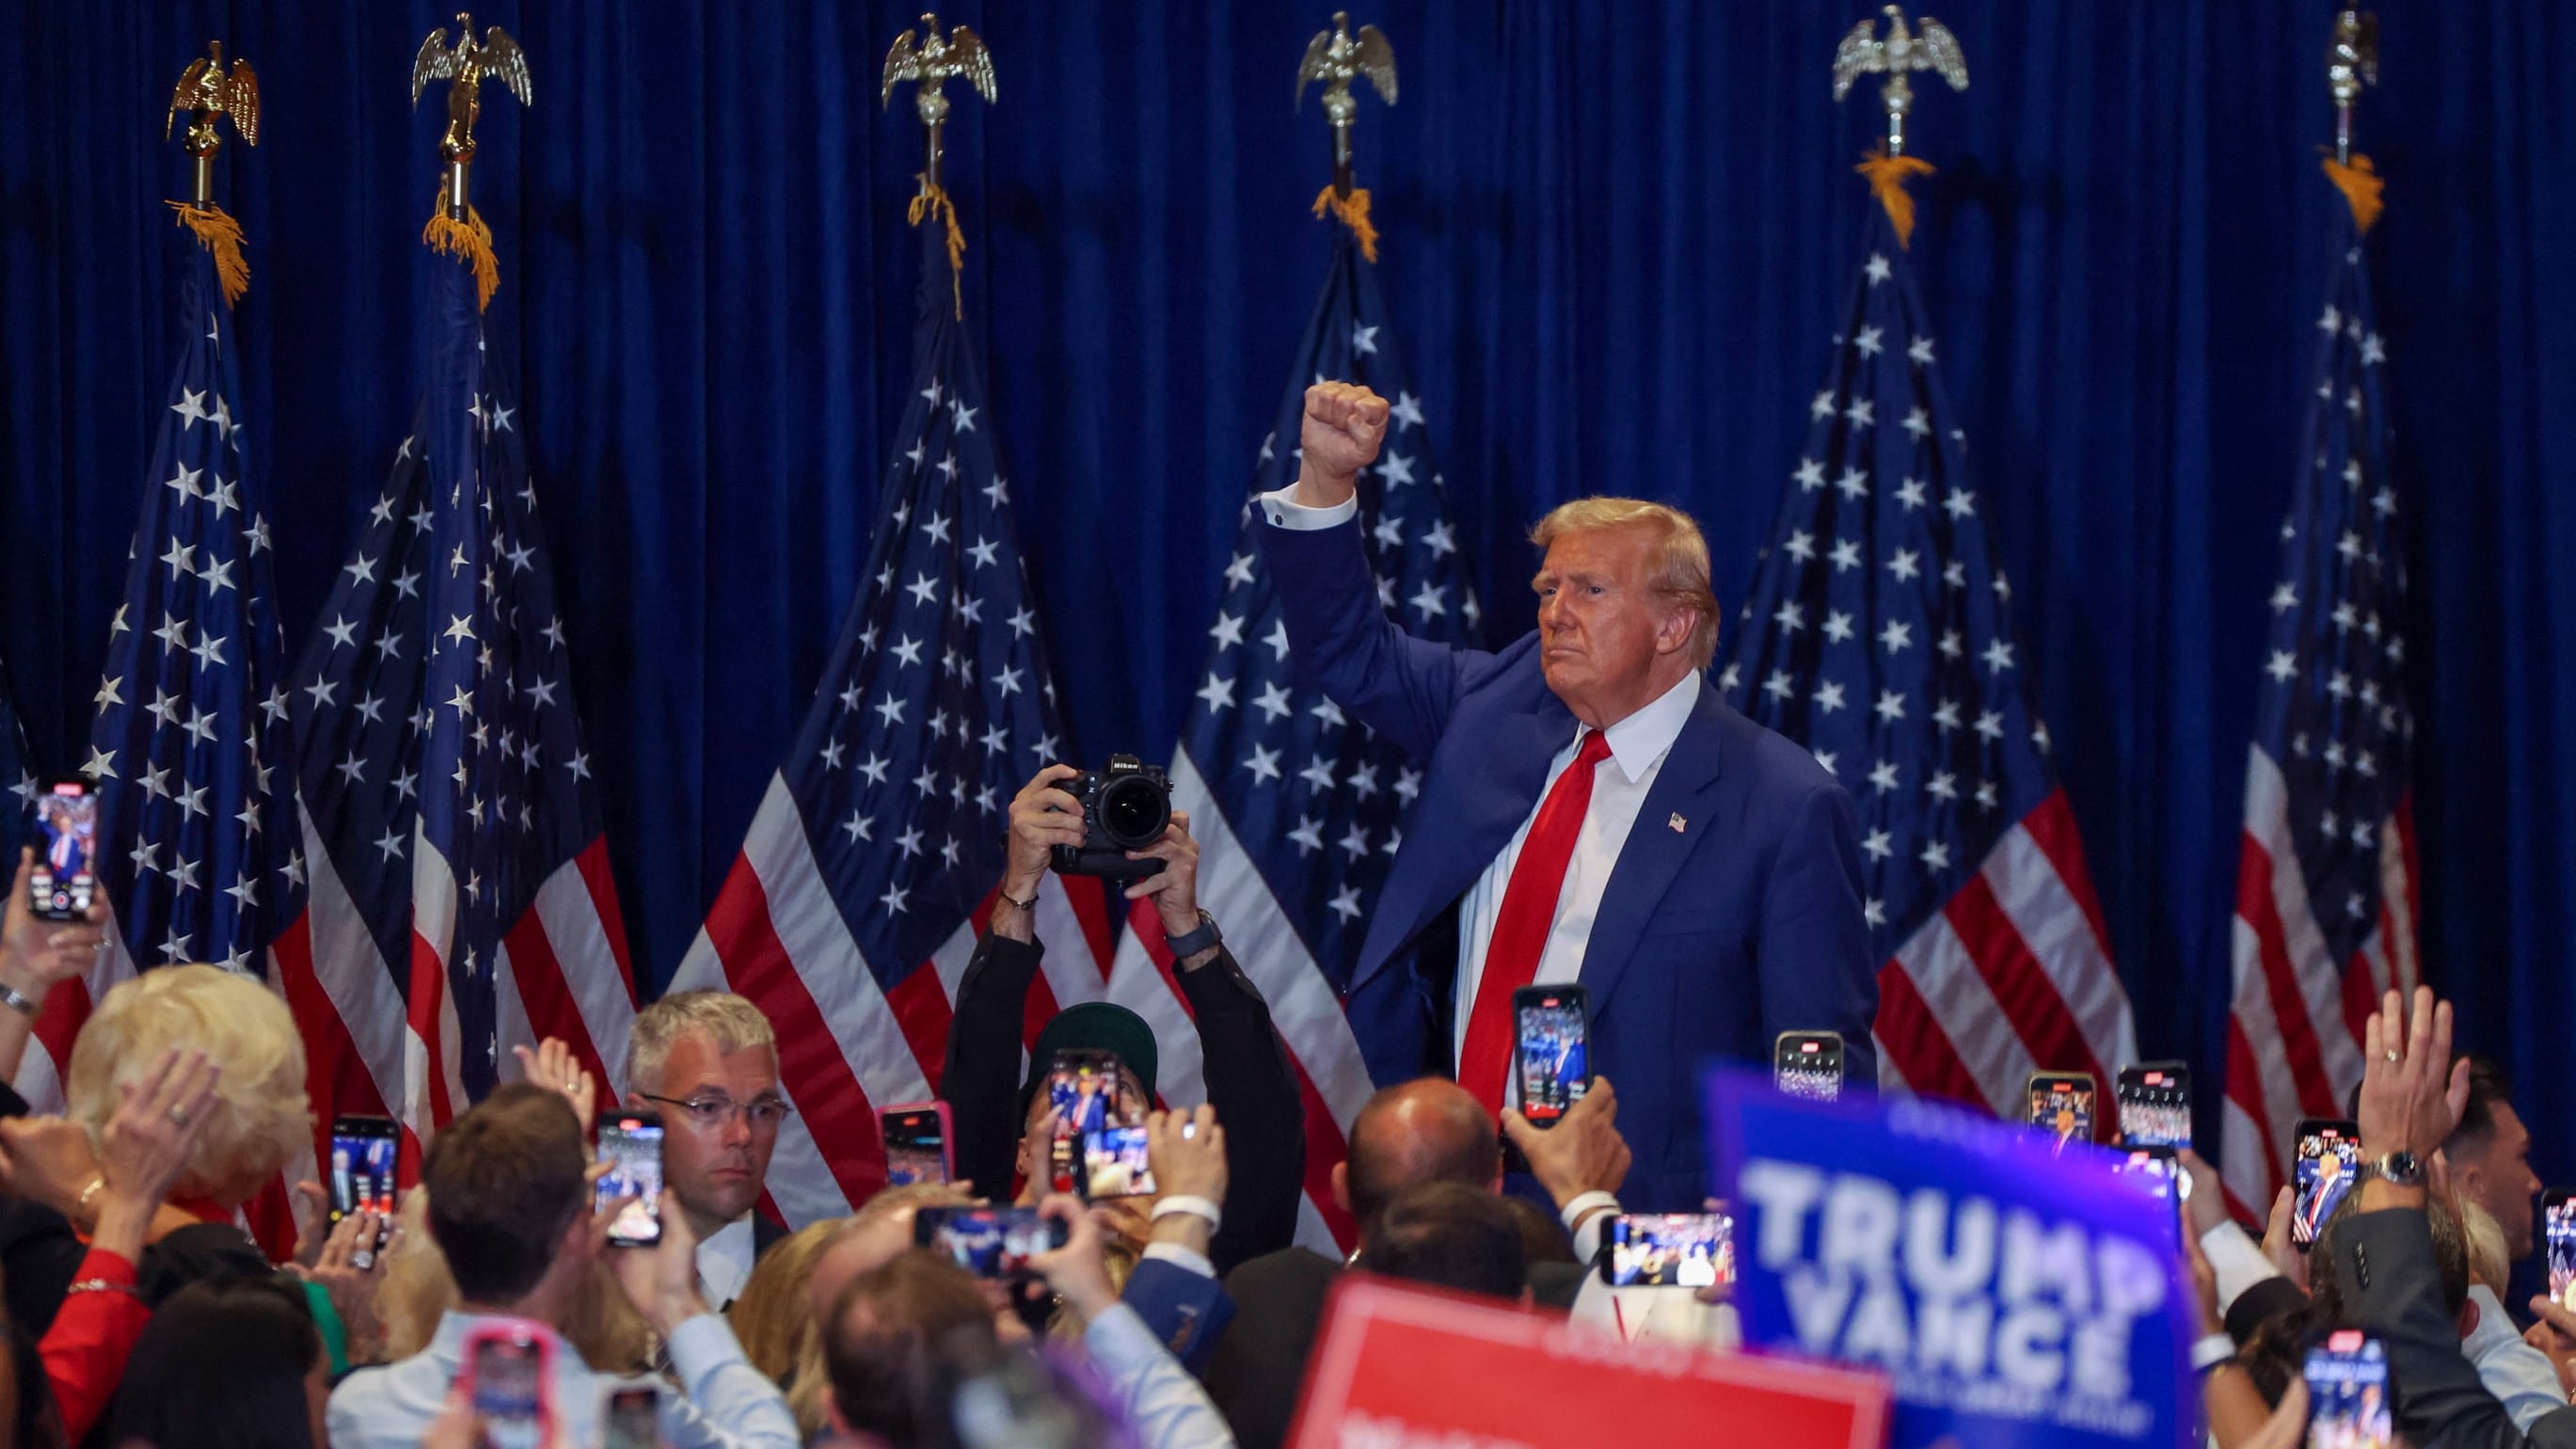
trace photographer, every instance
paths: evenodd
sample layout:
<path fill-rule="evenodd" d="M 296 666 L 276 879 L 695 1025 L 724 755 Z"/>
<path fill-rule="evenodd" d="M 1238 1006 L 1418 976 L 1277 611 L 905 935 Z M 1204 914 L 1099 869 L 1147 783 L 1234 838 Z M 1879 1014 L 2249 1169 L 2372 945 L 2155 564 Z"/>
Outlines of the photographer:
<path fill-rule="evenodd" d="M 1040 967 L 1043 949 L 1034 936 L 1035 903 L 1055 845 L 1080 847 L 1087 841 L 1082 804 L 1060 785 L 1080 773 L 1067 765 L 1043 768 L 1012 801 L 1005 872 L 985 930 L 957 990 L 942 1088 L 952 1112 L 957 1174 L 998 1198 L 1007 1196 L 1017 1147 L 1042 1104 L 1038 1091 L 1052 1050 L 1063 1047 L 1120 1048 L 1147 1098 L 1153 1093 L 1151 1056 L 1134 1048 L 1151 1045 L 1150 1029 L 1131 1013 L 1105 1003 L 1086 1003 L 1058 1016 L 1029 1058 L 1029 1078 L 1018 1082 L 1026 994 Z M 1264 998 L 1218 940 L 1176 958 L 1174 972 L 1199 1034 L 1208 1100 L 1226 1129 L 1229 1186 L 1210 1252 L 1216 1272 L 1288 1244 L 1294 1236 L 1304 1165 L 1304 1106 Z M 1130 857 L 1163 861 L 1161 872 L 1125 887 L 1127 900 L 1152 898 L 1168 938 L 1187 946 L 1192 935 L 1215 930 L 1196 900 L 1197 843 L 1189 836 L 1187 815 L 1174 811 L 1161 839 Z"/>

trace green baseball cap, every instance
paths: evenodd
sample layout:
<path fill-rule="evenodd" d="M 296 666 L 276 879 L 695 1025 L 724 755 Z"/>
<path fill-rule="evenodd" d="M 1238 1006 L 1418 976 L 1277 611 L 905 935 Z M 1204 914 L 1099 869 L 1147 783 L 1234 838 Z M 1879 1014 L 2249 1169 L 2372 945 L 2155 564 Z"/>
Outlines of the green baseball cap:
<path fill-rule="evenodd" d="M 1030 1054 L 1031 1090 L 1058 1052 L 1069 1050 L 1094 1050 L 1114 1053 L 1135 1073 L 1149 1099 L 1155 1093 L 1158 1064 L 1158 1047 L 1152 1028 L 1133 1010 L 1107 1001 L 1091 1001 L 1062 1010 L 1043 1027 Z"/>

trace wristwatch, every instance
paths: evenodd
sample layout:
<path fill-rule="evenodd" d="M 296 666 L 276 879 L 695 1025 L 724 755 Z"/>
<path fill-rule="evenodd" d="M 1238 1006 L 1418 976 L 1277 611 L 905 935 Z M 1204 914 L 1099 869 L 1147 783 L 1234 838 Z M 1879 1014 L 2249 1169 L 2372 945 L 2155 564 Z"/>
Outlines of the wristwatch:
<path fill-rule="evenodd" d="M 2411 1152 L 2399 1149 L 2365 1165 L 2365 1170 L 2381 1180 L 2402 1188 L 2418 1188 L 2424 1185 L 2425 1175 L 2423 1162 Z"/>
<path fill-rule="evenodd" d="M 1167 946 L 1175 960 L 1189 957 L 1221 944 L 1222 937 L 1216 922 L 1206 911 L 1201 909 L 1197 928 L 1181 935 L 1167 937 Z"/>

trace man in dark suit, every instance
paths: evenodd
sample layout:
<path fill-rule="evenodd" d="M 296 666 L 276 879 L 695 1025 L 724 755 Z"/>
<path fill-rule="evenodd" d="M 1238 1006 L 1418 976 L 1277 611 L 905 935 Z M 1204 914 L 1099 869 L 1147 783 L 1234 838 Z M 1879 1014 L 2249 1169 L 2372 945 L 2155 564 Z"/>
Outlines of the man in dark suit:
<path fill-rule="evenodd" d="M 1390 407 L 1364 387 L 1326 382 L 1308 390 L 1298 483 L 1259 499 L 1262 545 L 1299 670 L 1349 713 L 1427 764 L 1419 800 L 1345 988 L 1347 1016 L 1377 1082 L 1448 1071 L 1492 1111 L 1504 1107 L 1514 989 L 1577 980 L 1590 992 L 1593 1063 L 1627 1095 L 1636 1172 L 1623 1193 L 1638 1210 L 1696 1210 L 1709 1189 L 1696 1071 L 1711 1055 L 1761 1063 L 1782 1030 L 1837 1031 L 1855 1080 L 1873 1080 L 1876 982 L 1864 918 L 1858 829 L 1850 797 L 1806 751 L 1727 708 L 1702 677 L 1717 644 L 1706 544 L 1687 515 L 1658 504 L 1595 497 L 1560 507 L 1537 526 L 1539 629 L 1495 654 L 1415 641 L 1387 616 L 1356 520 L 1356 475 L 1377 457 Z"/>
<path fill-rule="evenodd" d="M 2576 1445 L 2576 1408 L 2551 1410 L 2521 1432 L 2461 1349 L 2460 1321 L 2446 1304 L 2427 1211 L 2427 1182 L 2433 1156 L 2455 1129 L 2469 1096 L 2469 1064 L 2451 1059 L 2451 1007 L 2419 987 L 2411 1019 L 2402 1013 L 2399 995 L 2392 991 L 2365 1028 L 2365 1072 L 2358 1100 L 2363 1164 L 2355 1214 L 2337 1223 L 2332 1234 L 2333 1270 L 2347 1320 L 2381 1335 L 2386 1344 L 2398 1426 L 2409 1442 L 2451 1449 L 2513 1449 L 2526 1444 L 2561 1449 Z"/>

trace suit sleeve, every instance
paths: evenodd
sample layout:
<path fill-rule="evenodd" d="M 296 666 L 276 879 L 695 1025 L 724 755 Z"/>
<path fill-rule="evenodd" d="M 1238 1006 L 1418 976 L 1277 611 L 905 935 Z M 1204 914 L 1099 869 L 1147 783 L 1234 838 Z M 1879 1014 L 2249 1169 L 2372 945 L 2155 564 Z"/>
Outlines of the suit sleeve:
<path fill-rule="evenodd" d="M 1209 1253 L 1220 1275 L 1251 1258 L 1288 1246 L 1294 1239 L 1305 1166 L 1304 1102 L 1265 1000 L 1228 951 L 1220 948 L 1217 957 L 1197 970 L 1176 973 L 1199 1033 L 1208 1099 L 1226 1133 L 1228 1184 L 1222 1224 Z"/>
<path fill-rule="evenodd" d="M 2454 1320 L 2443 1304 L 2427 1215 L 2419 1210 L 2397 1209 L 2358 1214 L 2339 1225 L 2334 1234 L 2334 1269 L 2348 1314 L 2385 1340 L 2398 1423 L 2413 1442 L 2462 1449 L 2513 1449 L 2526 1443 L 2558 1449 L 2576 1445 L 2576 1409 L 2557 1409 L 2534 1422 L 2528 1436 L 2516 1429 L 2504 1405 L 2485 1388 L 2474 1365 L 2462 1354 Z"/>
<path fill-rule="evenodd" d="M 1873 1086 L 1877 1079 L 1872 1027 L 1877 1006 L 1877 980 L 1863 909 L 1864 894 L 1856 818 L 1850 796 L 1830 781 L 1810 790 L 1798 803 L 1777 854 L 1763 897 L 1758 969 L 1765 1039 L 1784 1031 L 1832 1029 L 1844 1037 L 1846 1080 Z"/>
<path fill-rule="evenodd" d="M 1415 759 L 1428 758 L 1439 740 L 1463 687 L 1467 668 L 1492 656 L 1415 639 L 1386 616 L 1356 519 L 1322 529 L 1298 529 L 1272 525 L 1254 531 L 1281 604 L 1293 661 L 1303 678 Z"/>
<path fill-rule="evenodd" d="M 977 1192 L 999 1202 L 1011 1196 L 1021 1129 L 1018 1100 L 1025 1001 L 1042 959 L 1043 946 L 1004 938 L 988 930 L 981 937 L 957 991 L 940 1092 L 950 1106 L 957 1176 L 972 1182 Z"/>

